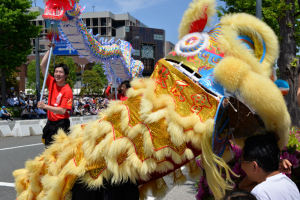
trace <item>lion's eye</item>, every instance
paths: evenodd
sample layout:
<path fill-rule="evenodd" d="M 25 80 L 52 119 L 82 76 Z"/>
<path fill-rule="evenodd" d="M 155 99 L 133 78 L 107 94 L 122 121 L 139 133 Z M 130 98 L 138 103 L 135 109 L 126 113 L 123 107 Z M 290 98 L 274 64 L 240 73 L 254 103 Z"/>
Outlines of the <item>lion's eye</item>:
<path fill-rule="evenodd" d="M 196 33 L 192 33 L 185 36 L 176 44 L 175 49 L 176 53 L 179 55 L 186 57 L 193 56 L 197 54 L 208 46 L 209 42 L 209 37 L 207 33 L 202 33 L 194 32 Z"/>

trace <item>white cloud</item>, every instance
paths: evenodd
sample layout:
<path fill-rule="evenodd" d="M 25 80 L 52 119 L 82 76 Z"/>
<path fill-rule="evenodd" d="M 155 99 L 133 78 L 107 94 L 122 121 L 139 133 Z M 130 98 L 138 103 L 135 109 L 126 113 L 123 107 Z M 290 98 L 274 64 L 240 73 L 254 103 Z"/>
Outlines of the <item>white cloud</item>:
<path fill-rule="evenodd" d="M 166 0 L 114 0 L 114 1 L 119 8 L 121 12 L 132 12 L 136 10 L 145 8 L 150 7 L 159 3 Z"/>

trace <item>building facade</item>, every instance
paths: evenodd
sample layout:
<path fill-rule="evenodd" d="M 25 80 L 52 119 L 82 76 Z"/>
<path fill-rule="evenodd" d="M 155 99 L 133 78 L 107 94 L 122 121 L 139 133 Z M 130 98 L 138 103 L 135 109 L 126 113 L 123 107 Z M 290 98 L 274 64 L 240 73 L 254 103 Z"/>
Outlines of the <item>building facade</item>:
<path fill-rule="evenodd" d="M 172 51 L 174 51 L 175 47 L 175 46 L 172 42 L 168 41 L 165 41 L 165 53 L 164 51 L 165 57 L 167 55 Z"/>
<path fill-rule="evenodd" d="M 131 27 L 123 27 L 124 30 L 125 28 L 125 36 L 124 40 L 129 41 L 131 44 L 134 50 L 133 54 L 133 58 L 137 60 L 141 60 L 143 62 L 144 66 L 143 76 L 150 76 L 153 71 L 155 63 L 160 59 L 164 57 L 166 55 L 164 54 L 165 48 L 164 46 L 165 42 L 165 31 L 161 29 L 156 29 L 144 27 L 129 26 Z"/>

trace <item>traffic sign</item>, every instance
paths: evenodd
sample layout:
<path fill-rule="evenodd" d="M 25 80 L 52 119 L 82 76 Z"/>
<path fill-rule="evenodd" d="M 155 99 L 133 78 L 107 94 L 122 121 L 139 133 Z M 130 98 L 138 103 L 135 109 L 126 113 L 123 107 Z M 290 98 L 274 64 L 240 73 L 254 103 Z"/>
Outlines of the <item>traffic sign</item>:
<path fill-rule="evenodd" d="M 75 50 L 71 48 L 71 45 L 65 40 L 61 40 L 53 42 L 55 43 L 55 47 L 53 51 L 54 56 L 55 55 L 68 56 L 74 56 L 78 55 L 78 53 L 76 49 Z"/>

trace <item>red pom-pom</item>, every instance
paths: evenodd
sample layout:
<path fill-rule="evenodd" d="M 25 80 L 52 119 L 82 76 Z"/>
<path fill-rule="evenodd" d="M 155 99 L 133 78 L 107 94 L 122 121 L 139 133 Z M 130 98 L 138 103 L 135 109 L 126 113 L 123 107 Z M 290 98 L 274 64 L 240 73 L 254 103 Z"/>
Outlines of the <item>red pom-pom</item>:
<path fill-rule="evenodd" d="M 204 17 L 197 20 L 193 22 L 192 23 L 190 27 L 190 29 L 189 33 L 198 32 L 202 32 L 204 29 L 207 23 L 208 18 L 207 15 L 207 7 L 205 7 L 204 10 Z"/>

